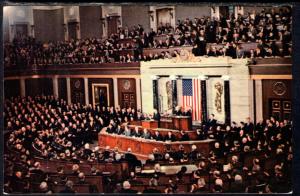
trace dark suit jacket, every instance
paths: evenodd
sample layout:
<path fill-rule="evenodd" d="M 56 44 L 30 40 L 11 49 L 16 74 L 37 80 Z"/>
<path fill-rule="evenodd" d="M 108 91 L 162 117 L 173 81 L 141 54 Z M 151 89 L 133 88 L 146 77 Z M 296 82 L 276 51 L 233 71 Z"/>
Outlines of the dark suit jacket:
<path fill-rule="evenodd" d="M 174 141 L 176 141 L 176 139 L 175 135 L 172 134 L 170 138 L 167 134 L 164 138 L 165 141 L 169 140 L 173 142 Z"/>
<path fill-rule="evenodd" d="M 153 136 L 153 140 L 154 139 L 158 141 L 163 141 L 163 138 L 161 134 L 157 135 L 154 134 Z"/>
<path fill-rule="evenodd" d="M 217 122 L 214 118 L 213 120 L 208 120 L 207 125 L 209 127 L 216 126 Z"/>
<path fill-rule="evenodd" d="M 160 117 L 161 117 L 159 113 L 155 113 L 157 114 L 153 114 L 153 119 L 157 121 L 160 121 Z"/>
<path fill-rule="evenodd" d="M 174 115 L 179 116 L 183 115 L 181 114 L 183 113 L 179 110 L 180 111 L 174 111 Z"/>

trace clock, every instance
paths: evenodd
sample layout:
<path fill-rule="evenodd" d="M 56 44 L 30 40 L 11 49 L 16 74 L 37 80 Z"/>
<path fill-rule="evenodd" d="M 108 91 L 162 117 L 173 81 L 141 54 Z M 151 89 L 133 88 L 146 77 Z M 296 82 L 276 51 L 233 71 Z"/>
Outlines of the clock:
<path fill-rule="evenodd" d="M 74 85 L 76 89 L 79 89 L 81 85 L 80 81 L 78 80 L 76 80 Z"/>
<path fill-rule="evenodd" d="M 285 84 L 282 82 L 276 82 L 275 84 L 274 82 L 272 89 L 274 94 L 279 95 L 277 96 L 281 96 L 285 94 L 287 89 Z"/>
<path fill-rule="evenodd" d="M 124 80 L 123 85 L 123 87 L 125 90 L 129 90 L 131 86 L 131 84 L 129 80 Z"/>

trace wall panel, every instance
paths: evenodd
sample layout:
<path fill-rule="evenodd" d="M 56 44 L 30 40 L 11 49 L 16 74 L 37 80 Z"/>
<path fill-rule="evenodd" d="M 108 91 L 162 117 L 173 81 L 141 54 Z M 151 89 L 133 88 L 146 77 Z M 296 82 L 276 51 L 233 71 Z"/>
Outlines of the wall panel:
<path fill-rule="evenodd" d="M 93 103 L 92 88 L 92 84 L 108 84 L 109 90 L 109 102 L 112 107 L 114 105 L 114 101 L 113 84 L 113 79 L 107 78 L 89 78 L 88 80 L 89 96 L 89 101 L 91 105 Z"/>
<path fill-rule="evenodd" d="M 102 11 L 101 6 L 80 6 L 79 9 L 80 20 L 80 24 L 81 38 L 83 39 L 91 37 L 94 37 L 98 38 L 102 37 L 103 31 L 102 23 L 100 19 L 102 16 Z"/>
<path fill-rule="evenodd" d="M 292 80 L 262 80 L 263 100 L 263 115 L 264 119 L 270 118 L 271 114 L 270 113 L 270 101 L 271 99 L 286 100 L 291 100 L 292 98 Z"/>
<path fill-rule="evenodd" d="M 142 25 L 145 31 L 148 32 L 150 31 L 150 18 L 148 13 L 149 9 L 149 6 L 143 5 L 133 5 L 127 6 L 129 5 L 126 5 L 122 6 L 122 24 L 124 28 L 126 26 L 130 28 L 139 24 Z"/>
<path fill-rule="evenodd" d="M 64 78 L 58 78 L 58 90 L 59 98 L 62 99 L 66 100 L 67 102 L 67 88 L 66 79 Z"/>
<path fill-rule="evenodd" d="M 84 90 L 84 82 L 83 78 L 72 78 L 70 79 L 71 93 L 71 99 L 72 103 L 79 103 L 84 104 L 85 99 Z"/>
<path fill-rule="evenodd" d="M 33 12 L 33 16 L 35 27 L 35 38 L 40 41 L 50 41 L 48 40 L 56 41 L 60 41 L 64 40 L 64 25 L 63 27 L 64 21 L 64 15 L 63 8 L 59 9 L 53 10 L 38 10 L 34 9 Z"/>
<path fill-rule="evenodd" d="M 20 95 L 20 81 L 18 80 L 5 80 L 4 83 L 4 97 L 6 98 L 15 97 Z"/>
<path fill-rule="evenodd" d="M 136 83 L 135 79 L 129 78 L 124 78 L 120 79 L 119 77 L 118 82 L 118 94 L 119 104 L 121 108 L 128 106 L 126 107 L 130 107 L 125 103 L 131 101 L 132 103 L 131 107 L 137 108 L 136 105 L 137 105 L 136 100 Z"/>
<path fill-rule="evenodd" d="M 45 95 L 53 95 L 53 87 L 52 78 L 32 78 L 30 79 L 26 79 L 25 82 L 26 96 L 30 96 Z"/>
<path fill-rule="evenodd" d="M 190 5 L 177 5 L 175 8 L 176 13 L 175 11 L 176 23 L 178 19 L 179 20 L 184 20 L 187 18 L 192 19 L 196 18 L 194 17 L 200 18 L 204 16 L 210 16 L 211 14 L 211 10 L 209 6 Z"/>

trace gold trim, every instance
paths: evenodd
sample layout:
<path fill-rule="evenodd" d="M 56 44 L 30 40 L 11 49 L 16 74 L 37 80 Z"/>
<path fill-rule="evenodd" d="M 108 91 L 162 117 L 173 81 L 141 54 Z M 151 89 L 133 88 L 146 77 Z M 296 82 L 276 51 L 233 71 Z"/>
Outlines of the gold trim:
<path fill-rule="evenodd" d="M 250 79 L 254 80 L 269 79 L 292 79 L 292 75 L 252 75 L 251 74 Z"/>
<path fill-rule="evenodd" d="M 107 102 L 109 107 L 110 105 L 110 101 L 109 88 L 109 84 L 97 83 L 92 83 L 92 95 L 93 107 L 95 107 L 95 98 L 94 91 L 94 87 L 106 87 L 107 91 Z"/>

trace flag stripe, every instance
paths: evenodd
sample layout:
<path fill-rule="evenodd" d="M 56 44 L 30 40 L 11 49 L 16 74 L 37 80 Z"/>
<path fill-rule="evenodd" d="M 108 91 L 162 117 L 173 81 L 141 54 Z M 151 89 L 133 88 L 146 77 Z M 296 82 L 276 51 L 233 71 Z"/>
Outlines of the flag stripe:
<path fill-rule="evenodd" d="M 201 119 L 201 99 L 200 92 L 201 84 L 199 79 L 183 79 L 182 82 L 182 105 L 185 110 L 188 106 L 189 107 L 192 109 L 192 120 L 195 121 L 200 121 Z"/>

